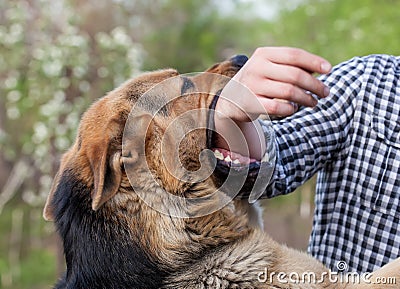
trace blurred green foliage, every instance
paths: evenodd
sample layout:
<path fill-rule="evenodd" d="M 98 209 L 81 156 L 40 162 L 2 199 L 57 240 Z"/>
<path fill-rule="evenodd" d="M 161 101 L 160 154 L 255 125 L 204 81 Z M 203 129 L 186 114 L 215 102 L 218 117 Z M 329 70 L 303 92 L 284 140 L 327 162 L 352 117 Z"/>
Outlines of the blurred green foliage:
<path fill-rule="evenodd" d="M 216 6 L 217 0 L 195 1 L 175 0 L 173 1 L 165 1 L 159 8 L 158 12 L 162 17 L 155 16 L 152 24 L 153 30 L 143 37 L 141 42 L 147 56 L 144 62 L 144 70 L 172 66 L 182 73 L 202 71 L 216 62 L 227 58 L 239 52 L 249 53 L 253 50 L 256 39 L 260 39 L 261 34 L 266 35 L 260 28 L 258 19 L 244 17 L 242 12 L 251 7 L 238 1 L 228 5 L 235 5 L 233 10 L 227 15 L 221 13 L 221 7 Z"/>
<path fill-rule="evenodd" d="M 47 244 L 41 242 L 41 238 L 49 237 L 49 223 L 46 230 L 40 214 L 61 154 L 71 145 L 77 128 L 80 115 L 90 103 L 140 70 L 140 50 L 132 40 L 123 26 L 116 26 L 107 31 L 96 31 L 92 34 L 81 28 L 82 21 L 77 15 L 77 8 L 72 6 L 66 1 L 57 2 L 49 0 L 27 1 L 16 1 L 0 2 L 0 92 L 1 96 L 0 105 L 0 172 L 9 178 L 1 182 L 0 209 L 1 216 L 0 225 L 2 239 L 0 261 L 0 288 L 32 288 L 42 280 L 42 284 L 49 284 L 48 278 L 55 279 L 57 269 L 54 251 L 47 250 Z M 3 205 L 11 201 L 5 209 Z"/>
<path fill-rule="evenodd" d="M 41 0 L 30 3 L 25 1 L 2 2 L 3 22 L 0 31 L 0 74 L 1 78 L 0 91 L 3 98 L 2 109 L 6 117 L 1 122 L 2 139 L 0 143 L 5 160 L 15 162 L 22 159 L 27 166 L 32 166 L 39 171 L 28 170 L 24 178 L 24 186 L 28 187 L 21 196 L 29 203 L 41 203 L 49 188 L 59 154 L 70 146 L 78 124 L 79 116 L 91 101 L 125 80 L 140 69 L 139 51 L 123 27 L 115 27 L 108 33 L 100 31 L 91 37 L 87 32 L 78 28 L 79 20 L 73 8 L 65 5 L 61 12 L 53 1 Z M 32 11 L 38 14 L 35 18 Z"/>
<path fill-rule="evenodd" d="M 127 0 L 14 0 L 0 2 L 0 233 L 0 288 L 8 289 L 27 288 L 49 288 L 63 267 L 57 254 L 58 250 L 51 223 L 45 223 L 40 216 L 42 208 L 61 155 L 72 143 L 81 114 L 90 103 L 140 71 L 174 66 L 181 72 L 201 71 L 216 62 L 238 53 L 250 54 L 257 46 L 296 46 L 324 56 L 334 64 L 354 56 L 376 53 L 400 54 L 400 25 L 400 1 L 394 0 L 324 0 L 296 0 L 243 1 Z M 312 195 L 313 184 L 308 184 L 301 193 L 289 198 L 275 200 L 281 209 L 287 201 L 298 204 L 299 211 L 292 214 L 299 214 L 301 202 L 312 202 L 312 198 L 299 196 Z M 265 14 L 274 16 L 268 19 L 260 17 L 268 6 L 273 10 Z"/>
<path fill-rule="evenodd" d="M 323 56 L 335 64 L 355 56 L 380 53 L 399 55 L 400 51 L 399 41 L 400 29 L 400 0 L 383 0 L 379 1 L 369 0 L 326 0 L 322 1 L 314 0 L 305 1 L 294 10 L 282 11 L 276 23 L 271 23 L 270 27 L 276 44 L 299 47 L 303 48 Z"/>

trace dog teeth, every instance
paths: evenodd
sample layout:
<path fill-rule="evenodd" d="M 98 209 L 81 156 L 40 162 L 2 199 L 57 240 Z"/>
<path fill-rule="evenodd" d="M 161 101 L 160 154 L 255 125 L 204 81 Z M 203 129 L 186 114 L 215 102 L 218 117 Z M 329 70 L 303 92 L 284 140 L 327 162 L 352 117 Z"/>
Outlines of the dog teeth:
<path fill-rule="evenodd" d="M 217 159 L 222 160 L 226 162 L 236 164 L 236 165 L 241 164 L 240 160 L 235 158 L 233 161 L 232 158 L 230 155 L 227 155 L 225 158 L 222 152 L 217 149 L 213 151 L 214 155 Z"/>
<path fill-rule="evenodd" d="M 219 150 L 215 150 L 214 153 L 215 157 L 220 160 L 224 160 L 224 156 L 223 155 Z"/>

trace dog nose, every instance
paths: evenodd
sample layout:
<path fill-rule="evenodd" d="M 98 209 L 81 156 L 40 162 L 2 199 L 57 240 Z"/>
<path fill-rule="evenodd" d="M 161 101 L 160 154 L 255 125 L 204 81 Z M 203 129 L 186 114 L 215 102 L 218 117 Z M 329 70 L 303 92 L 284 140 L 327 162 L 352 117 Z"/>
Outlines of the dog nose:
<path fill-rule="evenodd" d="M 233 65 L 240 67 L 244 67 L 242 66 L 247 62 L 248 58 L 246 55 L 236 55 L 232 57 L 230 58 L 232 59 L 230 59 Z"/>

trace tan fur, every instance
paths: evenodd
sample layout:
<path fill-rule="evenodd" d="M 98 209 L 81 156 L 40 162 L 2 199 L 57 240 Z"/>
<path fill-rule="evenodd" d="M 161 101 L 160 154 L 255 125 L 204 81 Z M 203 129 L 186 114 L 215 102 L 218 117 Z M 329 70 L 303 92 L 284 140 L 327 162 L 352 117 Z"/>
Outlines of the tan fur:
<path fill-rule="evenodd" d="M 153 206 L 164 207 L 171 211 L 183 209 L 183 204 L 176 203 L 174 208 L 169 207 L 168 196 L 182 196 L 188 198 L 196 198 L 209 195 L 215 188 L 213 176 L 193 186 L 172 176 L 163 163 L 160 142 L 161 137 L 165 134 L 171 121 L 185 111 L 197 108 L 208 108 L 214 95 L 226 83 L 217 83 L 209 77 L 195 76 L 190 78 L 196 87 L 210 93 L 199 94 L 196 102 L 190 97 L 180 97 L 171 103 L 168 116 L 157 115 L 151 118 L 150 131 L 146 131 L 142 122 L 151 115 L 147 110 L 133 123 L 137 137 L 125 146 L 127 151 L 122 151 L 122 136 L 128 115 L 139 98 L 153 86 L 168 78 L 179 75 L 175 70 L 169 69 L 147 73 L 127 82 L 92 105 L 82 118 L 76 142 L 64 156 L 44 210 L 44 217 L 49 220 L 54 218 L 53 197 L 63 172 L 70 170 L 74 172 L 81 182 L 92 189 L 92 210 L 100 210 L 110 217 L 117 226 L 123 219 L 129 226 L 130 234 L 139 238 L 142 248 L 165 268 L 173 272 L 165 280 L 164 288 L 344 288 L 346 284 L 284 284 L 273 282 L 262 283 L 257 280 L 258 274 L 266 268 L 272 272 L 305 272 L 310 271 L 320 274 L 328 271 L 322 264 L 309 256 L 276 243 L 264 233 L 257 224 L 261 224 L 260 215 L 256 205 L 252 206 L 243 201 L 235 201 L 215 212 L 201 217 L 189 218 L 171 217 L 154 210 Z M 194 171 L 199 168 L 198 154 L 206 147 L 206 138 L 205 129 L 188 135 L 180 144 L 179 157 L 186 169 Z M 232 77 L 239 69 L 226 61 L 212 67 L 207 71 Z M 393 275 L 400 282 L 400 260 L 375 273 L 381 276 Z M 198 205 L 194 210 L 205 212 L 219 201 L 217 195 Z M 147 204 L 132 190 L 132 185 L 145 190 Z M 168 88 L 167 94 L 179 95 L 182 84 L 177 80 L 176 86 Z M 136 176 L 133 185 L 128 179 L 126 169 L 135 170 Z M 145 152 L 135 150 L 140 146 L 134 142 L 146 139 Z M 205 125 L 207 115 L 195 115 L 194 120 Z M 398 286 L 386 287 L 364 284 L 361 288 L 399 288 Z M 157 182 L 145 171 L 144 160 L 148 162 L 149 167 Z M 167 141 L 174 142 L 174 130 L 167 137 Z M 157 192 L 166 193 L 164 199 L 157 198 Z M 174 166 L 175 171 L 184 173 L 182 167 Z M 167 162 L 173 163 L 174 156 L 167 156 Z M 355 285 L 349 285 L 345 288 L 359 288 Z"/>

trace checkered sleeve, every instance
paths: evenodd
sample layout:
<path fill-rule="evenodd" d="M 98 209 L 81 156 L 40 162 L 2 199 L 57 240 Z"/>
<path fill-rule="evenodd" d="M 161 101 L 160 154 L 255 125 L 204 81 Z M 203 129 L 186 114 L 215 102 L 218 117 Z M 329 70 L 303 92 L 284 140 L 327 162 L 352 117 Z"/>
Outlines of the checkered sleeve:
<path fill-rule="evenodd" d="M 330 74 L 321 76 L 321 80 L 330 87 L 331 95 L 324 99 L 320 99 L 318 105 L 313 108 L 303 108 L 290 117 L 272 123 L 276 138 L 275 142 L 277 157 L 275 170 L 270 185 L 262 197 L 272 197 L 277 195 L 290 193 L 310 178 L 319 170 L 329 162 L 334 162 L 341 157 L 342 150 L 346 144 L 346 137 L 350 128 L 356 104 L 356 96 L 362 85 L 364 66 L 362 58 L 355 58 L 334 67 Z"/>

